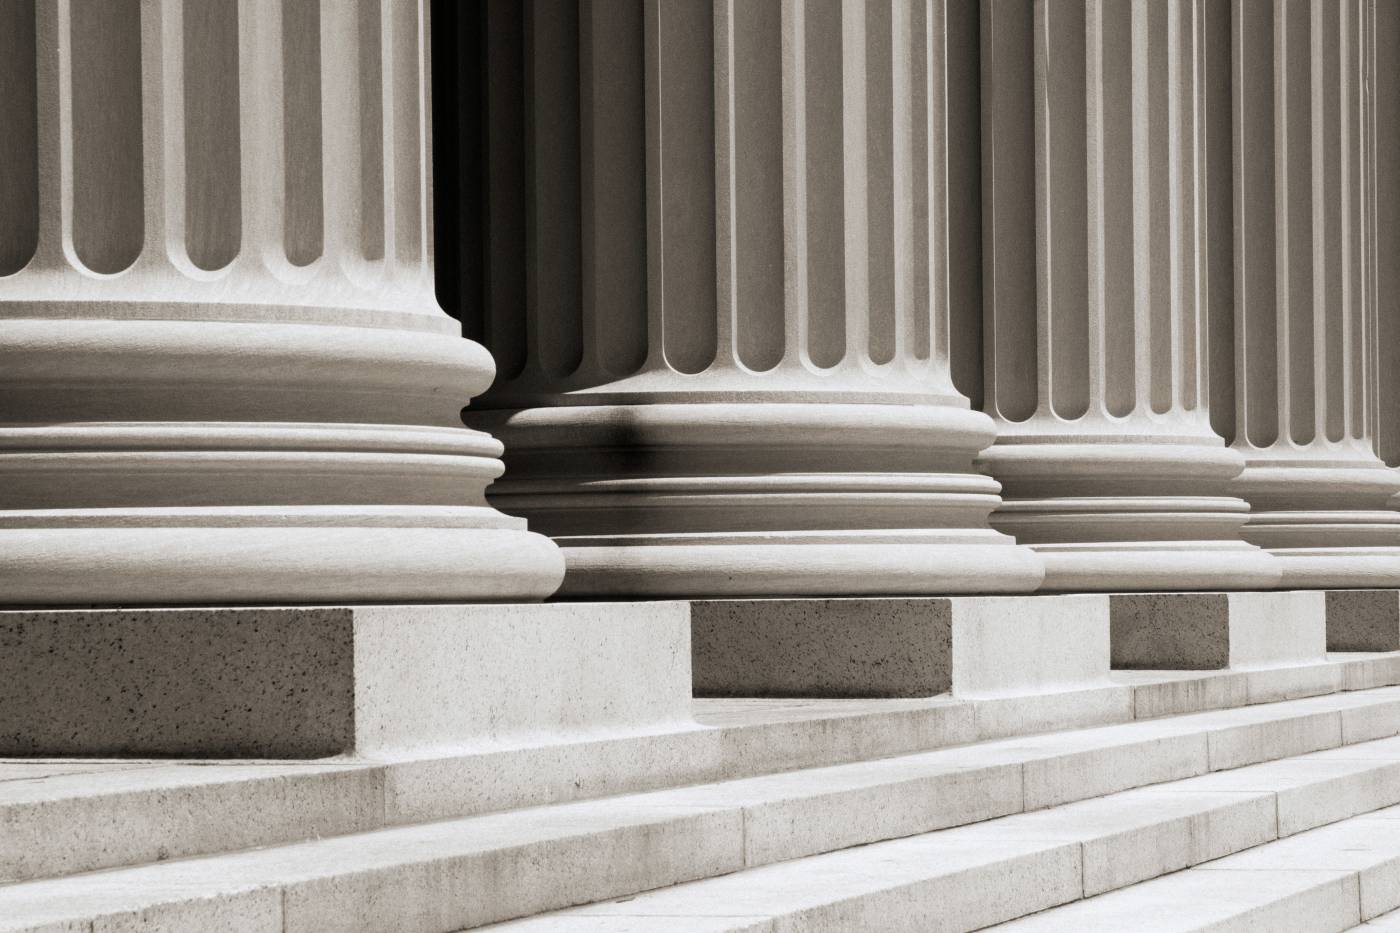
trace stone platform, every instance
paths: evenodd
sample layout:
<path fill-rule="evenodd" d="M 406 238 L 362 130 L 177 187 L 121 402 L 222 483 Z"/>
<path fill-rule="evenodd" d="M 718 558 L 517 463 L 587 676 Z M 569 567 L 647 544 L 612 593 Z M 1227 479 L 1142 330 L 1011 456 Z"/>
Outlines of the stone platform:
<path fill-rule="evenodd" d="M 787 698 L 904 698 L 1005 699 L 1011 722 L 1021 722 L 1021 697 L 1039 702 L 1047 723 L 1079 701 L 1110 704 L 1109 669 L 1244 671 L 1316 665 L 1331 646 L 1383 645 L 1400 606 L 1394 591 L 1104 594 L 982 597 L 722 600 L 550 604 L 29 611 L 0 611 L 0 754 L 16 756 L 131 756 L 295 758 L 410 755 L 437 748 L 567 744 L 594 736 L 691 729 L 690 696 Z"/>
<path fill-rule="evenodd" d="M 1048 692 L 1102 685 L 1109 670 L 1109 598 L 1097 595 L 1067 596 L 708 600 L 691 602 L 695 691 L 698 696 L 918 697 L 946 693 L 966 697 Z"/>
<path fill-rule="evenodd" d="M 1326 592 L 1327 631 L 1328 649 L 1334 651 L 1389 651 L 1400 650 L 1400 591 L 1392 589 L 1357 589 L 1353 590 L 1330 590 Z"/>
<path fill-rule="evenodd" d="M 656 729 L 690 721 L 689 616 L 684 602 L 631 604 L 379 606 L 351 607 L 26 611 L 0 612 L 0 755 L 314 758 L 335 755 L 382 755 L 434 747 L 569 740 L 580 735 Z"/>

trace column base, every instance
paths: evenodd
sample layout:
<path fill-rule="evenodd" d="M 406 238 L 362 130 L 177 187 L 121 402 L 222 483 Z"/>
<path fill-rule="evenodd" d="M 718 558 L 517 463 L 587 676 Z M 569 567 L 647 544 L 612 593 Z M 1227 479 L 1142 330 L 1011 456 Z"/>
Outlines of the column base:
<path fill-rule="evenodd" d="M 1279 559 L 1283 574 L 1280 586 L 1287 588 L 1330 589 L 1366 589 L 1400 587 L 1400 548 L 1389 547 L 1369 548 L 1358 547 L 1320 548 L 1271 548 L 1270 552 Z"/>
<path fill-rule="evenodd" d="M 1326 603 L 1327 646 L 1329 651 L 1368 652 L 1383 652 L 1400 651 L 1400 591 L 1393 589 L 1329 590 L 1325 595 Z"/>
<path fill-rule="evenodd" d="M 4 605 L 93 606 L 429 601 L 538 600 L 550 595 L 563 575 L 563 560 L 548 538 L 524 530 L 523 523 L 484 508 L 308 507 L 263 507 L 232 509 L 127 509 L 0 512 L 0 598 Z"/>
<path fill-rule="evenodd" d="M 701 536 L 663 536 L 578 545 L 570 538 L 557 538 L 568 569 L 559 595 L 563 597 L 632 596 L 677 597 L 698 594 L 734 597 L 791 597 L 831 595 L 884 596 L 975 593 L 1027 593 L 1035 590 L 1042 578 L 1041 563 L 1029 549 L 1018 547 L 1007 536 L 985 532 L 969 532 L 964 539 L 939 533 L 936 544 L 919 535 L 804 534 L 736 536 L 707 540 Z"/>
<path fill-rule="evenodd" d="M 504 512 L 524 517 L 563 548 L 568 571 L 560 594 L 567 597 L 773 597 L 1030 592 L 1041 582 L 1040 558 L 986 524 L 998 502 L 999 483 L 973 469 L 972 456 L 992 440 L 993 424 L 985 414 L 940 404 L 846 404 L 814 392 L 806 402 L 704 401 L 624 405 L 578 405 L 465 413 L 471 425 L 496 433 L 506 446 L 506 474 L 491 489 L 489 501 Z"/>
<path fill-rule="evenodd" d="M 1327 626 L 1322 592 L 1224 592 L 1220 593 L 1136 593 L 1114 594 L 1109 597 L 1113 668 L 1122 669 L 1210 670 L 1215 669 L 1252 669 L 1322 662 L 1328 649 Z"/>
<path fill-rule="evenodd" d="M 1108 603 L 1106 596 L 1068 596 L 835 599 L 704 600 L 691 602 L 694 676 L 696 696 L 764 697 L 926 697 L 949 693 L 958 698 L 1028 695 L 1103 686 L 1109 682 Z"/>
<path fill-rule="evenodd" d="M 144 756 L 310 758 L 337 755 L 389 757 L 446 748 L 487 748 L 690 725 L 689 625 L 685 603 L 612 604 L 25 611 L 0 612 L 0 756 Z"/>
<path fill-rule="evenodd" d="M 1237 542 L 1184 541 L 1180 542 L 1105 542 L 1090 544 L 1047 544 L 1030 546 L 1045 563 L 1044 591 L 1063 592 L 1183 591 L 1232 589 L 1247 590 L 1271 589 L 1279 585 L 1282 573 L 1280 562 L 1265 550 Z"/>
<path fill-rule="evenodd" d="M 1097 416 L 1062 423 L 1042 413 L 1023 423 L 1003 424 L 1003 434 L 979 461 L 1004 484 L 1003 500 L 990 525 L 1036 551 L 1046 563 L 1044 590 L 1058 592 L 1095 592 L 1266 589 L 1277 586 L 1282 572 L 1273 556 L 1240 536 L 1249 515 L 1249 505 L 1227 488 L 1244 464 L 1241 454 L 1225 446 L 1198 414 L 1178 413 L 1160 420 L 1137 416 L 1117 421 Z"/>

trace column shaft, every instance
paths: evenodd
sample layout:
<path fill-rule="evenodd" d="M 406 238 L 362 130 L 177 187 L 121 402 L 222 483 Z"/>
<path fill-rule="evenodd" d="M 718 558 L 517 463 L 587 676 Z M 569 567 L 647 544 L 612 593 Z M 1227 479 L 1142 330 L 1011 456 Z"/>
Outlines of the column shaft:
<path fill-rule="evenodd" d="M 1041 577 L 1037 559 L 985 524 L 1000 487 L 973 469 L 972 457 L 993 440 L 992 423 L 952 387 L 949 364 L 946 99 L 977 91 L 947 68 L 944 20 L 955 3 L 596 1 L 577 4 L 491 2 L 484 11 L 488 67 L 481 162 L 488 205 L 463 219 L 489 246 L 480 271 L 461 284 L 464 320 L 500 360 L 501 378 L 468 418 L 506 440 L 507 472 L 491 501 L 556 538 L 569 561 L 565 593 L 715 595 L 874 594 L 1028 590 Z"/>
<path fill-rule="evenodd" d="M 492 360 L 481 346 L 460 339 L 432 295 L 425 13 L 419 0 L 201 3 L 172 0 L 21 0 L 6 5 L 0 52 L 7 92 L 0 101 L 0 443 L 0 591 L 9 603 L 148 604 L 540 598 L 556 586 L 562 569 L 553 545 L 487 505 L 484 489 L 500 471 L 498 442 L 461 426 L 458 409 L 492 380 Z"/>
<path fill-rule="evenodd" d="M 1003 485 L 1005 501 L 992 524 L 1042 555 L 1049 589 L 1180 589 L 1269 587 L 1280 572 L 1271 557 L 1240 539 L 1248 506 L 1227 488 L 1244 461 L 1212 431 L 1207 412 L 1207 208 L 1204 102 L 1207 61 L 1207 5 L 1199 0 L 1038 0 L 1033 5 L 982 0 L 984 339 L 987 350 L 985 409 L 997 419 L 997 443 L 981 460 Z"/>
<path fill-rule="evenodd" d="M 1400 517 L 1385 507 L 1397 490 L 1397 478 L 1374 453 L 1368 415 L 1376 401 L 1367 387 L 1375 351 L 1373 300 L 1391 303 L 1390 288 L 1374 292 L 1371 258 L 1375 209 L 1390 210 L 1372 189 L 1369 105 L 1365 102 L 1372 22 L 1366 0 L 1238 0 L 1233 4 L 1235 184 L 1235 378 L 1237 399 L 1234 446 L 1248 461 L 1235 487 L 1253 507 L 1245 537 L 1283 558 L 1285 587 L 1391 586 L 1400 581 Z"/>
<path fill-rule="evenodd" d="M 1367 332 L 1375 336 L 1367 361 L 1373 363 L 1369 425 L 1378 456 L 1391 467 L 1400 466 L 1400 4 L 1389 2 L 1367 2 L 1364 12 L 1372 28 L 1362 51 L 1367 63 L 1369 108 L 1364 125 L 1370 132 L 1366 151 L 1369 161 L 1367 178 L 1372 190 L 1365 202 L 1372 226 L 1367 255 L 1370 265 L 1366 283 L 1370 286 L 1372 322 Z"/>

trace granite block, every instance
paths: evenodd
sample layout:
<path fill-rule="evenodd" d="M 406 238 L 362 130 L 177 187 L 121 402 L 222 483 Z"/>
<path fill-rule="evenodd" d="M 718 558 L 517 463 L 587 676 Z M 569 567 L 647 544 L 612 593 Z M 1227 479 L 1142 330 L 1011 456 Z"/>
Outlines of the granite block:
<path fill-rule="evenodd" d="M 490 745 L 498 747 L 652 730 L 690 722 L 689 622 L 684 602 L 270 608 L 29 611 L 0 612 L 0 755 L 19 757 L 105 756 L 312 758 L 340 755 L 394 757 L 428 749 Z"/>

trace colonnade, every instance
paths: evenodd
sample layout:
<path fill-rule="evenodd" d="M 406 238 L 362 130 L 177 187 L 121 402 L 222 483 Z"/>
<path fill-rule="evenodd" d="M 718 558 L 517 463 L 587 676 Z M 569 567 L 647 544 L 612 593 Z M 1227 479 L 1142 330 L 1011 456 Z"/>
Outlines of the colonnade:
<path fill-rule="evenodd" d="M 23 604 L 534 599 L 563 596 L 790 596 L 1400 586 L 1400 270 L 1400 0 L 497 0 L 430 11 L 426 0 L 17 1 L 0 30 L 0 568 L 6 602 Z"/>

